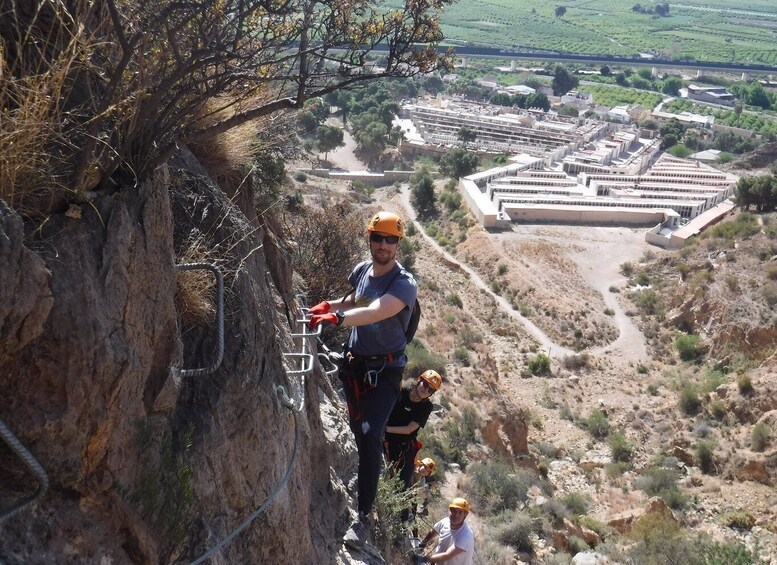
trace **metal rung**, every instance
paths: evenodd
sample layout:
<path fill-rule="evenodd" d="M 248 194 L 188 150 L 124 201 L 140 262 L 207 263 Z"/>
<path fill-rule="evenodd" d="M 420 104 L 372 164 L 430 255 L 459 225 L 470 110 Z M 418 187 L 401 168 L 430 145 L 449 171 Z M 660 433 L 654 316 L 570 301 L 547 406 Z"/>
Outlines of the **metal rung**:
<path fill-rule="evenodd" d="M 303 332 L 299 333 L 291 333 L 290 335 L 293 337 L 316 337 L 320 336 L 322 331 L 323 325 L 319 324 L 313 332 L 306 331 L 308 326 L 307 325 L 309 320 L 303 319 L 295 321 L 298 323 L 303 325 Z"/>
<path fill-rule="evenodd" d="M 46 471 L 32 454 L 19 440 L 4 423 L 0 420 L 0 435 L 3 439 L 22 461 L 38 480 L 39 484 L 38 488 L 34 494 L 19 501 L 4 510 L 0 511 L 0 521 L 4 520 L 18 513 L 41 498 L 45 494 L 48 489 L 49 481 Z"/>
<path fill-rule="evenodd" d="M 222 271 L 215 265 L 207 263 L 188 263 L 175 265 L 175 269 L 180 271 L 195 270 L 208 270 L 212 272 L 216 278 L 217 288 L 217 319 L 216 321 L 217 329 L 218 348 L 216 360 L 210 365 L 206 367 L 194 369 L 180 369 L 179 374 L 184 377 L 195 376 L 204 376 L 212 373 L 216 371 L 222 363 L 224 351 L 224 285 Z"/>
<path fill-rule="evenodd" d="M 284 357 L 291 359 L 303 359 L 302 368 L 294 370 L 288 370 L 287 373 L 289 375 L 305 375 L 309 374 L 312 370 L 313 366 L 313 358 L 312 354 L 300 353 L 283 353 Z"/>
<path fill-rule="evenodd" d="M 339 368 L 329 357 L 326 353 L 318 353 L 318 357 L 319 361 L 325 361 L 333 368 L 329 369 L 324 369 L 325 375 L 329 377 L 336 375 L 339 369 Z"/>

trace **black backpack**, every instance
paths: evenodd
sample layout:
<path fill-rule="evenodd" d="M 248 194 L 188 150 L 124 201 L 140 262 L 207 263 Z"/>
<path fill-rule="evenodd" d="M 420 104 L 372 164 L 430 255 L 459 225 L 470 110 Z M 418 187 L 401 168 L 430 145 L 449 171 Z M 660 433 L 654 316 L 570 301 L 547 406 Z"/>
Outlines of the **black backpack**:
<path fill-rule="evenodd" d="M 416 297 L 407 326 L 405 330 L 406 343 L 409 344 L 413 339 L 416 333 L 420 321 L 421 313 L 421 308 L 419 300 Z M 407 272 L 401 265 L 400 268 L 390 280 L 387 286 L 388 289 L 396 278 L 403 273 Z M 357 278 L 360 279 L 364 274 L 366 269 L 371 267 L 373 264 L 367 261 L 357 274 Z"/>

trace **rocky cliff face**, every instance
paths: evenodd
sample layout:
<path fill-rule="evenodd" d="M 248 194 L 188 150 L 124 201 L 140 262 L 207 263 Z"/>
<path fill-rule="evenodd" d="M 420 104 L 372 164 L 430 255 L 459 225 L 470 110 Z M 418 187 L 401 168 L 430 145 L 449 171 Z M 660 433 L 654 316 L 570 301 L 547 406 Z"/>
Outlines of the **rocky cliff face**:
<path fill-rule="evenodd" d="M 276 389 L 281 386 L 293 396 L 301 395 L 300 378 L 286 376 L 282 352 L 300 350 L 289 335 L 298 313 L 292 301 L 291 272 L 277 234 L 254 216 L 251 186 L 229 200 L 188 155 L 179 158 L 146 183 L 111 194 L 94 194 L 86 204 L 29 227 L 0 200 L 0 417 L 35 455 L 50 475 L 51 488 L 40 503 L 0 524 L 0 560 L 7 563 L 75 562 L 162 563 L 195 559 L 226 536 L 270 496 L 290 466 L 289 480 L 266 510 L 211 562 L 328 563 L 339 550 L 339 536 L 348 525 L 347 494 L 338 476 L 348 476 L 353 458 L 343 454 L 347 428 L 335 392 L 319 370 L 306 379 L 304 409 L 295 415 L 281 403 Z M 217 341 L 213 326 L 186 326 L 176 308 L 176 264 L 195 238 L 207 262 L 216 263 L 226 272 L 225 359 L 215 374 L 182 378 L 176 368 L 205 367 L 214 359 Z M 10 450 L 0 442 L 0 508 L 35 490 L 36 484 Z"/>

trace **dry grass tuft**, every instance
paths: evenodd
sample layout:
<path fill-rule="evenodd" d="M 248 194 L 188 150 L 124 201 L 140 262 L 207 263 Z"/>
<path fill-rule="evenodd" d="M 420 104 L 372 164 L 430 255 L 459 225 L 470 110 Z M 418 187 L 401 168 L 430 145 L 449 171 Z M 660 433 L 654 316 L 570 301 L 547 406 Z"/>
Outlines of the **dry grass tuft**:
<path fill-rule="evenodd" d="M 46 208 L 45 200 L 51 197 L 54 192 L 66 189 L 61 180 L 66 172 L 57 158 L 56 146 L 64 144 L 66 136 L 61 129 L 63 122 L 63 104 L 69 89 L 73 73 L 89 48 L 89 39 L 81 28 L 59 40 L 48 36 L 33 46 L 34 50 L 55 51 L 46 63 L 36 62 L 35 51 L 30 49 L 35 37 L 27 30 L 18 30 L 22 43 L 7 49 L 0 45 L 0 196 L 13 207 L 25 213 L 27 208 Z"/>
<path fill-rule="evenodd" d="M 259 136 L 262 120 L 253 120 L 202 141 L 190 144 L 189 148 L 212 177 L 224 190 L 235 189 L 246 175 L 247 168 L 261 147 Z M 199 128 L 207 128 L 218 122 L 228 118 L 243 108 L 237 107 L 232 100 L 221 97 L 210 101 L 203 110 L 198 124 Z"/>
<path fill-rule="evenodd" d="M 208 325 L 214 321 L 216 316 L 215 293 L 215 279 L 209 271 L 203 270 L 177 271 L 177 287 L 175 297 L 175 303 L 183 324 L 188 326 L 203 327 Z M 182 255 L 178 259 L 179 263 L 189 263 L 212 262 L 207 254 L 207 249 L 201 238 L 191 242 Z"/>

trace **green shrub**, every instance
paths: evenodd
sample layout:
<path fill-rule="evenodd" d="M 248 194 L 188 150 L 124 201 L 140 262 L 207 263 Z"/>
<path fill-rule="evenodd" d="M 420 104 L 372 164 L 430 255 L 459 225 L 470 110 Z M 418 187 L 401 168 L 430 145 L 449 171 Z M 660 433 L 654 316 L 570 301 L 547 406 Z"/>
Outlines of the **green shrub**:
<path fill-rule="evenodd" d="M 304 182 L 306 181 L 308 177 L 307 176 L 304 172 L 300 171 L 296 173 L 295 172 L 294 179 L 299 182 Z"/>
<path fill-rule="evenodd" d="M 534 375 L 538 376 L 551 374 L 551 366 L 549 356 L 543 353 L 540 353 L 531 359 L 528 363 L 528 370 Z"/>
<path fill-rule="evenodd" d="M 634 284 L 641 286 L 650 286 L 651 282 L 649 275 L 644 271 L 639 272 L 634 279 Z"/>
<path fill-rule="evenodd" d="M 456 307 L 460 309 L 464 307 L 461 299 L 457 293 L 450 293 L 446 298 L 446 302 L 450 305 Z"/>
<path fill-rule="evenodd" d="M 762 295 L 769 306 L 773 306 L 777 305 L 777 286 L 773 283 L 769 283 L 762 287 L 761 291 Z"/>
<path fill-rule="evenodd" d="M 553 443 L 549 442 L 542 441 L 537 443 L 533 444 L 533 446 L 537 452 L 541 455 L 550 459 L 556 459 L 559 450 Z"/>
<path fill-rule="evenodd" d="M 755 518 L 748 512 L 741 510 L 733 510 L 723 514 L 722 519 L 723 523 L 728 527 L 744 530 L 751 530 L 755 525 Z"/>
<path fill-rule="evenodd" d="M 714 392 L 720 385 L 727 383 L 727 377 L 723 372 L 711 369 L 707 371 L 701 384 L 701 392 L 708 393 Z"/>
<path fill-rule="evenodd" d="M 719 421 L 723 420 L 726 416 L 727 410 L 725 402 L 719 399 L 717 399 L 712 401 L 709 405 L 709 409 L 710 415 L 714 418 Z"/>
<path fill-rule="evenodd" d="M 707 348 L 698 335 L 690 334 L 680 334 L 675 341 L 675 345 L 679 353 L 680 357 L 683 361 L 696 362 L 700 362 L 703 357 L 707 352 Z"/>
<path fill-rule="evenodd" d="M 499 264 L 497 268 L 497 276 L 501 276 L 505 275 L 508 271 L 508 266 L 505 264 Z"/>
<path fill-rule="evenodd" d="M 649 368 L 645 365 L 641 363 L 639 363 L 636 368 L 638 373 L 641 374 L 646 374 L 649 372 Z"/>
<path fill-rule="evenodd" d="M 454 356 L 455 360 L 459 362 L 466 367 L 470 365 L 470 354 L 467 348 L 463 346 L 460 346 L 455 348 L 454 352 Z"/>
<path fill-rule="evenodd" d="M 748 375 L 744 374 L 739 376 L 737 383 L 739 392 L 744 395 L 748 395 L 753 393 L 754 389 L 752 382 L 752 380 Z"/>
<path fill-rule="evenodd" d="M 764 450 L 769 443 L 771 436 L 771 429 L 766 422 L 758 422 L 753 428 L 751 434 L 751 450 L 760 452 Z"/>
<path fill-rule="evenodd" d="M 634 271 L 634 265 L 630 262 L 624 262 L 620 267 L 620 271 L 622 275 L 626 277 L 630 277 L 633 275 Z"/>
<path fill-rule="evenodd" d="M 627 471 L 631 468 L 630 463 L 624 462 L 615 462 L 606 464 L 604 468 L 606 475 L 611 478 L 616 478 L 621 476 Z"/>
<path fill-rule="evenodd" d="M 633 446 L 623 434 L 619 432 L 615 432 L 608 437 L 608 444 L 612 453 L 612 459 L 616 462 L 630 462 L 633 454 Z"/>
<path fill-rule="evenodd" d="M 611 308 L 607 307 L 609 308 L 605 308 L 604 311 L 605 315 L 612 316 L 616 315 L 615 314 L 615 311 Z"/>
<path fill-rule="evenodd" d="M 630 535 L 637 541 L 628 551 L 630 562 L 642 565 L 664 565 L 668 563 L 698 564 L 692 551 L 680 527 L 675 521 L 660 513 L 646 515 L 637 520 Z"/>
<path fill-rule="evenodd" d="M 376 540 L 379 546 L 384 546 L 391 543 L 391 541 L 404 534 L 405 526 L 402 520 L 403 515 L 406 511 L 415 501 L 415 492 L 411 489 L 404 489 L 405 486 L 398 475 L 391 479 L 381 476 L 378 485 L 377 495 L 375 501 L 375 509 L 378 519 L 379 527 L 375 529 Z"/>
<path fill-rule="evenodd" d="M 496 529 L 495 536 L 499 542 L 520 552 L 533 553 L 533 547 L 531 543 L 531 535 L 534 531 L 533 521 L 530 515 L 522 511 L 514 511 L 501 514 L 497 523 L 502 524 Z"/>
<path fill-rule="evenodd" d="M 679 406 L 683 413 L 690 416 L 697 414 L 701 406 L 701 400 L 698 394 L 696 387 L 690 383 L 686 383 L 682 388 L 680 392 Z"/>
<path fill-rule="evenodd" d="M 611 535 L 614 531 L 614 529 L 608 525 L 596 519 L 589 516 L 581 516 L 578 522 L 580 526 L 587 528 L 595 532 L 603 539 Z"/>
<path fill-rule="evenodd" d="M 474 462 L 468 470 L 468 489 L 471 493 L 479 514 L 485 515 L 494 514 L 507 510 L 513 510 L 522 502 L 526 502 L 528 490 L 534 485 L 543 485 L 538 477 L 531 471 L 524 469 L 515 470 L 511 467 L 501 462 L 495 461 Z"/>
<path fill-rule="evenodd" d="M 645 315 L 661 315 L 663 312 L 663 304 L 658 293 L 651 289 L 645 289 L 647 290 L 642 290 L 636 293 L 635 298 L 635 304 Z"/>
<path fill-rule="evenodd" d="M 723 543 L 715 542 L 705 537 L 699 537 L 691 547 L 700 560 L 703 565 L 766 565 L 766 563 L 759 558 L 756 553 L 749 550 L 743 545 L 738 543 L 732 542 Z"/>
<path fill-rule="evenodd" d="M 573 421 L 575 420 L 575 417 L 570 406 L 566 403 L 562 403 L 559 407 L 559 417 L 564 420 Z"/>
<path fill-rule="evenodd" d="M 406 352 L 408 359 L 404 374 L 410 377 L 415 377 L 420 374 L 429 369 L 433 369 L 444 376 L 447 360 L 442 356 L 426 349 L 418 339 L 407 345 Z"/>
<path fill-rule="evenodd" d="M 653 466 L 646 469 L 642 476 L 638 477 L 635 483 L 635 488 L 641 490 L 650 496 L 659 496 L 672 508 L 679 509 L 684 507 L 687 503 L 687 496 L 680 492 L 677 482 L 679 475 L 677 469 L 664 466 Z"/>
<path fill-rule="evenodd" d="M 483 342 L 483 335 L 475 329 L 470 326 L 464 326 L 459 332 L 459 336 L 460 344 L 465 347 L 470 348 L 475 344 Z"/>
<path fill-rule="evenodd" d="M 734 274 L 727 274 L 724 279 L 725 282 L 728 288 L 731 292 L 737 292 L 739 289 L 739 281 L 738 277 Z"/>
<path fill-rule="evenodd" d="M 561 497 L 560 501 L 573 516 L 579 516 L 587 514 L 590 504 L 590 498 L 583 494 L 574 492 L 571 492 Z"/>
<path fill-rule="evenodd" d="M 734 157 L 731 153 L 727 152 L 722 152 L 716 157 L 716 162 L 720 164 L 724 164 L 728 163 L 732 161 Z"/>
<path fill-rule="evenodd" d="M 597 439 L 602 439 L 606 438 L 610 430 L 608 417 L 605 413 L 597 409 L 593 409 L 586 420 L 585 425 L 586 429 Z"/>
<path fill-rule="evenodd" d="M 710 473 L 715 470 L 714 457 L 714 442 L 707 440 L 703 440 L 698 442 L 695 449 L 696 461 L 699 468 L 705 473 Z"/>

